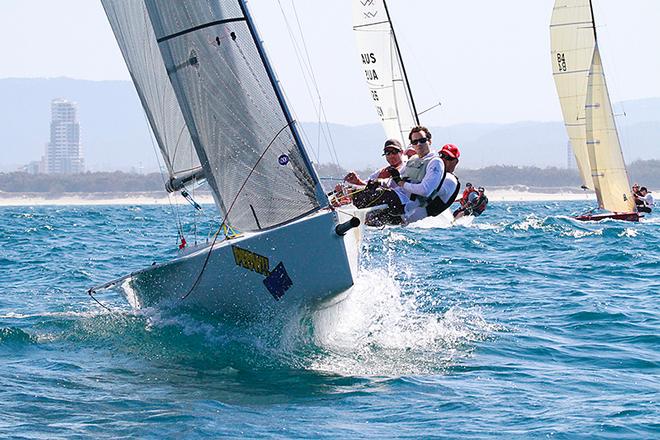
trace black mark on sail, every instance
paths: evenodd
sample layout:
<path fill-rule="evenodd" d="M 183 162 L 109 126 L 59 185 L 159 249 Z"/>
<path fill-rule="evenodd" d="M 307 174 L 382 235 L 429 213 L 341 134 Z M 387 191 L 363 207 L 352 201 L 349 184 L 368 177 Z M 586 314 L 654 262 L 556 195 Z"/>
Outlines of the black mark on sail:
<path fill-rule="evenodd" d="M 379 101 L 379 99 L 378 94 L 376 90 L 371 90 L 371 93 L 373 101 Z"/>
<path fill-rule="evenodd" d="M 366 79 L 369 80 L 379 80 L 376 70 L 372 69 L 367 69 L 369 70 L 365 70 Z"/>
<path fill-rule="evenodd" d="M 365 64 L 375 64 L 376 62 L 376 58 L 374 53 L 363 53 L 362 55 L 361 53 L 362 63 Z"/>
<path fill-rule="evenodd" d="M 362 6 L 373 6 L 373 4 L 374 0 L 360 0 Z"/>
<path fill-rule="evenodd" d="M 363 12 L 364 18 L 369 19 L 375 18 L 377 16 L 377 12 Z"/>
<path fill-rule="evenodd" d="M 197 68 L 199 67 L 199 60 L 195 51 L 196 50 L 191 50 L 190 54 L 188 59 L 172 67 L 169 67 L 167 70 L 168 75 L 171 75 L 184 68 L 190 66 Z"/>
<path fill-rule="evenodd" d="M 234 42 L 237 38 L 236 34 L 234 34 L 236 33 L 232 31 L 230 34 L 231 37 Z"/>
<path fill-rule="evenodd" d="M 188 61 L 191 66 L 196 67 L 197 67 L 199 63 L 198 59 L 196 55 L 193 50 L 193 52 L 191 52 L 191 55 Z"/>
<path fill-rule="evenodd" d="M 218 46 L 220 46 L 221 42 L 220 38 L 218 37 L 220 36 L 216 36 L 215 41 Z"/>
<path fill-rule="evenodd" d="M 377 106 L 376 109 L 378 115 L 382 118 L 384 115 L 384 113 L 381 107 L 379 106 Z"/>

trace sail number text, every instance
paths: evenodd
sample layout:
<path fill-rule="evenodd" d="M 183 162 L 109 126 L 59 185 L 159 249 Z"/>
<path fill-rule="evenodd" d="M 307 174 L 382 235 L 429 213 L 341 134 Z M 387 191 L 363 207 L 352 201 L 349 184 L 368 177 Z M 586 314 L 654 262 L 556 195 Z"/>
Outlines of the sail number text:
<path fill-rule="evenodd" d="M 558 70 L 563 72 L 567 71 L 567 66 L 566 62 L 565 55 L 564 53 L 557 53 L 557 56 Z"/>

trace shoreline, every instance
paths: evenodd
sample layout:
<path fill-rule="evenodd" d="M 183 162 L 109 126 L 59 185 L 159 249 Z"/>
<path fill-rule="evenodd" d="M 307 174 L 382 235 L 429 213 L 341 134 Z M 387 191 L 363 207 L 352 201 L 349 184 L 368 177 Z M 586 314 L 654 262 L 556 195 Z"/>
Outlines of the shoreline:
<path fill-rule="evenodd" d="M 166 205 L 173 204 L 184 205 L 189 203 L 179 195 L 174 195 L 160 192 L 120 193 L 62 193 L 58 194 L 42 193 L 16 193 L 0 192 L 0 207 L 21 206 L 90 206 L 113 205 Z M 592 191 L 587 193 L 562 190 L 552 192 L 548 189 L 537 189 L 519 190 L 510 188 L 495 188 L 491 190 L 487 189 L 486 194 L 491 202 L 526 202 L 595 200 L 595 195 Z M 214 204 L 212 195 L 207 193 L 195 196 L 195 200 L 201 204 Z"/>

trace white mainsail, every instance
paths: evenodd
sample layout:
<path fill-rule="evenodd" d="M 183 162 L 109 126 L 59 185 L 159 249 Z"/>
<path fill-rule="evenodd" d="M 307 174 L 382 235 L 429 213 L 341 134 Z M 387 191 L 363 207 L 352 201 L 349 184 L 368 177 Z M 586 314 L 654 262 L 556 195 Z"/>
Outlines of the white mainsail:
<path fill-rule="evenodd" d="M 145 71 L 166 72 L 169 82 L 162 89 L 169 97 L 171 88 L 193 144 L 220 211 L 232 227 L 242 231 L 258 230 L 284 224 L 329 204 L 319 180 L 305 151 L 263 50 L 257 42 L 255 30 L 241 0 L 196 0 L 174 1 L 140 0 L 103 0 L 116 36 L 122 46 L 138 44 L 149 49 L 145 56 L 128 65 L 135 79 Z M 142 25 L 142 35 L 124 33 L 132 21 Z M 154 113 L 153 102 L 146 100 L 147 113 Z M 158 48 L 158 57 L 153 54 L 153 46 Z M 139 38 L 152 40 L 146 43 Z"/>
<path fill-rule="evenodd" d="M 595 44 L 595 38 L 589 0 L 557 0 L 554 7 L 550 26 L 553 75 L 563 114 L 565 125 L 582 179 L 584 186 L 593 190 L 593 183 L 586 142 L 586 127 L 585 106 L 589 73 L 591 66 Z"/>
<path fill-rule="evenodd" d="M 598 199 L 599 207 L 614 212 L 634 212 L 635 208 L 608 93 L 598 46 L 591 2 L 590 0 L 556 0 L 553 11 L 550 28 L 551 32 L 551 51 L 553 74 L 562 109 L 565 124 L 585 187 L 595 190 Z"/>
<path fill-rule="evenodd" d="M 385 0 L 353 0 L 353 24 L 362 66 L 367 84 L 378 115 L 388 138 L 399 139 L 403 145 L 408 145 L 408 134 L 414 126 L 419 125 L 418 116 L 408 82 L 394 31 Z"/>
<path fill-rule="evenodd" d="M 166 165 L 170 179 L 184 178 L 197 173 L 197 178 L 203 175 L 200 162 L 196 152 L 189 132 L 178 105 L 177 100 L 162 61 L 159 49 L 143 1 L 101 0 L 108 18 L 128 67 L 137 91 Z"/>

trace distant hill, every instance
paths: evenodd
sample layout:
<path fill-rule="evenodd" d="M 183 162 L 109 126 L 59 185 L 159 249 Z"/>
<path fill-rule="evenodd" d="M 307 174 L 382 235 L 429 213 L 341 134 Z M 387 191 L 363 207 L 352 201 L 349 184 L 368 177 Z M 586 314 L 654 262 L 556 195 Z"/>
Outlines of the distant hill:
<path fill-rule="evenodd" d="M 136 94 L 131 83 L 127 81 L 90 81 L 56 78 L 52 79 L 0 79 L 0 120 L 2 124 L 0 135 L 0 170 L 9 171 L 41 157 L 49 136 L 50 100 L 61 97 L 78 102 L 85 160 L 89 169 L 99 171 L 142 169 L 149 171 L 157 170 L 158 166 L 148 128 Z M 510 124 L 464 124 L 445 127 L 428 127 L 433 131 L 435 147 L 450 142 L 459 145 L 462 151 L 461 166 L 471 168 L 500 165 L 551 167 L 565 167 L 567 138 L 561 121 L 549 122 L 522 122 Z M 382 161 L 380 155 L 384 134 L 378 124 L 355 126 L 329 124 L 330 134 L 320 134 L 318 123 L 307 122 L 302 124 L 313 160 L 323 163 L 334 162 L 327 145 L 333 145 L 341 167 L 360 169 L 374 167 Z M 619 119 L 626 160 L 630 162 L 640 159 L 660 159 L 660 97 L 624 102 L 616 106 L 617 113 L 625 111 L 626 116 Z"/>

